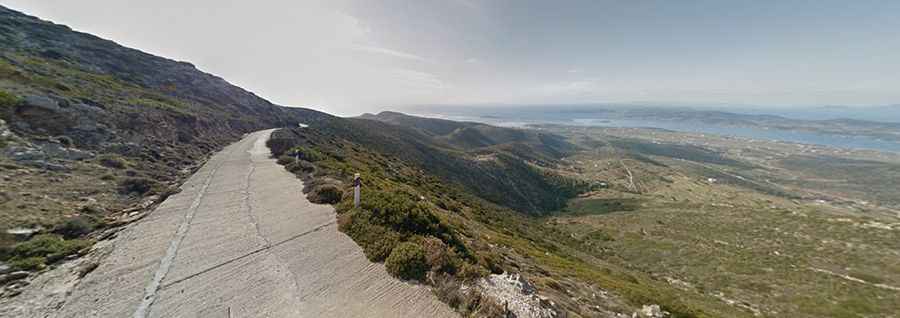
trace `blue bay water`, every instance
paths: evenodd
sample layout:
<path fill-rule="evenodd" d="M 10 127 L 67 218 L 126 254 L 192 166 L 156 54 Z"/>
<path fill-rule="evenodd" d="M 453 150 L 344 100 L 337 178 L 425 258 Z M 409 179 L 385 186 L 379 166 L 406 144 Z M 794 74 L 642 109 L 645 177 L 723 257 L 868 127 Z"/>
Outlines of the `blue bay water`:
<path fill-rule="evenodd" d="M 772 129 L 701 124 L 686 122 L 676 122 L 608 119 L 577 119 L 572 122 L 578 125 L 608 127 L 637 127 L 656 128 L 684 132 L 690 132 L 741 137 L 747 138 L 832 146 L 842 148 L 871 149 L 885 151 L 900 152 L 900 143 L 861 136 L 848 136 L 799 131 Z"/>
<path fill-rule="evenodd" d="M 610 127 L 655 128 L 683 132 L 688 132 L 731 136 L 755 139 L 790 142 L 805 144 L 821 145 L 851 149 L 869 149 L 883 151 L 900 152 L 900 143 L 863 136 L 848 136 L 801 131 L 718 125 L 692 122 L 658 121 L 594 118 L 572 118 L 570 114 L 536 114 L 525 112 L 519 114 L 507 113 L 500 113 L 495 111 L 491 116 L 484 116 L 477 114 L 447 114 L 425 113 L 419 115 L 427 117 L 436 117 L 454 120 L 480 122 L 493 125 L 511 127 L 523 127 L 530 124 L 553 124 Z"/>

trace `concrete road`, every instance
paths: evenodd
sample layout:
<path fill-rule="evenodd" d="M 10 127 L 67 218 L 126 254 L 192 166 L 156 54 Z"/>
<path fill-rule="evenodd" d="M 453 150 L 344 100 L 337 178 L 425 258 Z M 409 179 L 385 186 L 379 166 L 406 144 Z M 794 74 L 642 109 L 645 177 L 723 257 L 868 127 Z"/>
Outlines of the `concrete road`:
<path fill-rule="evenodd" d="M 426 287 L 406 283 L 390 277 L 381 265 L 368 262 L 361 250 L 349 237 L 337 231 L 334 211 L 330 206 L 312 204 L 301 194 L 302 182 L 274 162 L 265 143 L 272 131 L 262 131 L 250 135 L 217 154 L 182 186 L 182 192 L 169 198 L 147 217 L 120 233 L 109 256 L 76 286 L 58 311 L 48 314 L 59 317 L 450 317 L 456 316 L 449 307 L 438 301 Z"/>

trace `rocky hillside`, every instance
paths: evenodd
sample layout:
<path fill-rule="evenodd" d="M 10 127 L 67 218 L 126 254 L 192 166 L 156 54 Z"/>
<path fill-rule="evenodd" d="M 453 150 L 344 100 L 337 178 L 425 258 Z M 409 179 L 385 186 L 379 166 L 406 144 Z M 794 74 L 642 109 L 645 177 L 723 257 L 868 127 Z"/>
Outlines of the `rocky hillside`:
<path fill-rule="evenodd" d="M 216 76 L 202 72 L 192 65 L 152 55 L 56 24 L 0 7 L 0 179 L 0 259 L 22 260 L 9 246 L 35 232 L 55 232 L 73 239 L 83 236 L 91 230 L 118 222 L 123 211 L 131 213 L 152 204 L 176 189 L 182 178 L 187 175 L 211 153 L 248 132 L 267 128 L 292 126 L 328 116 L 322 113 L 306 109 L 277 106 Z"/>
<path fill-rule="evenodd" d="M 528 214 L 541 214 L 558 209 L 571 197 L 587 185 L 573 183 L 556 175 L 548 174 L 545 168 L 555 165 L 561 157 L 575 147 L 555 135 L 519 129 L 497 127 L 473 123 L 463 123 L 404 115 L 397 113 L 383 113 L 363 117 L 369 119 L 348 119 L 338 118 L 311 124 L 308 130 L 296 129 L 299 135 L 319 134 L 311 142 L 340 138 L 369 148 L 389 157 L 403 158 L 407 162 L 494 203 L 506 206 Z M 478 135 L 479 146 L 455 136 L 469 134 Z M 273 138 L 297 138 L 283 133 L 276 133 Z"/>
<path fill-rule="evenodd" d="M 434 139 L 468 151 L 479 150 L 500 149 L 513 152 L 530 160 L 545 163 L 551 162 L 573 152 L 576 147 L 557 135 L 531 130 L 493 126 L 474 122 L 462 122 L 440 119 L 412 116 L 396 112 L 385 111 L 378 114 L 365 114 L 359 118 L 374 120 L 414 129 L 434 138 Z"/>

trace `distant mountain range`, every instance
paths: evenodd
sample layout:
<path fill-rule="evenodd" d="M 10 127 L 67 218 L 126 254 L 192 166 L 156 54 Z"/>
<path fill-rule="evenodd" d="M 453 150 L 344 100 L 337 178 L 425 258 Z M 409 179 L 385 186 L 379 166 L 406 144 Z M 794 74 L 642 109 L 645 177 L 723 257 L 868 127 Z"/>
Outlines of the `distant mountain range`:
<path fill-rule="evenodd" d="M 741 113 L 736 110 L 718 110 L 678 107 L 646 107 L 627 105 L 545 105 L 547 106 L 493 107 L 460 106 L 456 107 L 428 106 L 409 107 L 409 112 L 447 115 L 456 118 L 480 118 L 487 122 L 520 121 L 527 123 L 550 123 L 571 124 L 581 120 L 623 120 L 691 123 L 729 127 L 746 127 L 810 132 L 829 135 L 869 137 L 894 142 L 900 141 L 900 106 L 894 105 L 869 108 L 855 108 L 839 106 L 829 106 L 821 108 L 801 108 L 789 110 L 769 110 L 757 109 Z M 865 119 L 874 118 L 879 120 Z"/>

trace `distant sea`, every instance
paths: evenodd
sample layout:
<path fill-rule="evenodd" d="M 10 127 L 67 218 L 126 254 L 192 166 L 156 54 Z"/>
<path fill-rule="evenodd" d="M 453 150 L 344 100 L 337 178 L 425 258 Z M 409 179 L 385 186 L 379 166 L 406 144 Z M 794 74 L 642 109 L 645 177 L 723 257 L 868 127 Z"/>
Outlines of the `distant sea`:
<path fill-rule="evenodd" d="M 660 121 L 596 118 L 601 116 L 584 117 L 585 114 L 560 112 L 552 113 L 536 113 L 525 110 L 503 109 L 486 110 L 482 112 L 468 108 L 464 111 L 434 112 L 434 108 L 426 112 L 411 112 L 421 116 L 450 119 L 451 120 L 480 122 L 493 125 L 511 127 L 524 127 L 531 124 L 555 124 L 585 126 L 612 127 L 654 128 L 676 131 L 710 134 L 767 140 L 831 146 L 840 148 L 857 149 L 868 149 L 895 152 L 900 152 L 900 143 L 862 136 L 849 136 L 766 128 L 732 126 L 708 124 L 699 124 L 692 122 Z M 867 120 L 871 117 L 879 117 L 873 114 L 860 113 L 850 116 L 843 109 L 834 109 L 831 114 L 802 111 L 763 112 L 759 111 L 734 111 L 734 113 L 776 115 L 794 119 L 809 120 L 818 120 L 844 118 Z M 896 120 L 900 123 L 900 114 Z"/>

